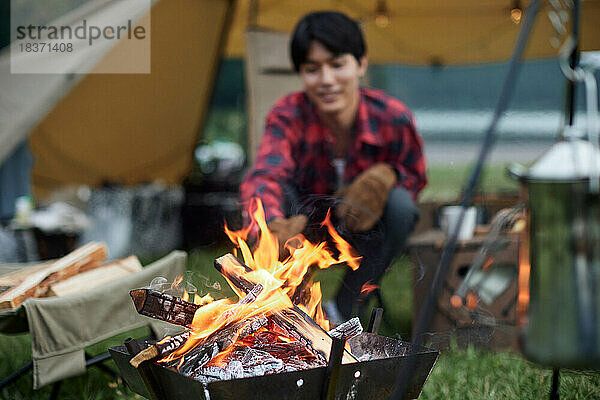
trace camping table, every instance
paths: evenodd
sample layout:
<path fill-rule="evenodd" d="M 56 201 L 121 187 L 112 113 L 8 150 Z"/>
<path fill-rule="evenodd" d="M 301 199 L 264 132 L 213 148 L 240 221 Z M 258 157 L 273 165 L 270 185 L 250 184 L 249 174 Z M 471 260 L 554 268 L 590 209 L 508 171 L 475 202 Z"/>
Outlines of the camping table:
<path fill-rule="evenodd" d="M 142 270 L 119 279 L 86 291 L 62 297 L 31 298 L 15 309 L 0 311 L 0 333 L 17 333 L 30 332 L 32 348 L 32 362 L 0 382 L 0 388 L 10 383 L 29 369 L 33 367 L 33 388 L 37 389 L 51 383 L 59 382 L 65 378 L 83 374 L 88 366 L 108 359 L 108 354 L 86 360 L 85 347 L 130 330 L 149 325 L 155 333 L 163 333 L 164 323 L 139 315 L 135 310 L 129 295 L 129 289 L 147 286 L 154 277 L 163 276 L 172 282 L 176 276 L 184 273 L 187 255 L 181 251 L 174 251 L 164 257 L 146 266 Z M 0 276 L 24 266 L 5 266 L 0 266 Z"/>

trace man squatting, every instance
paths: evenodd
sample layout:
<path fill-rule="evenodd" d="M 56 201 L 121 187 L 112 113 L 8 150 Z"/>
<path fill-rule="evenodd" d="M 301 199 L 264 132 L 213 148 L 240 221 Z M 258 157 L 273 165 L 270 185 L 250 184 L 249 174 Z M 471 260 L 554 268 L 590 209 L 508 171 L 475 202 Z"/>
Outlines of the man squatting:
<path fill-rule="evenodd" d="M 304 90 L 290 94 L 277 101 L 266 118 L 266 127 L 254 165 L 240 186 L 241 200 L 247 204 L 253 196 L 259 198 L 263 203 L 269 228 L 282 244 L 298 233 L 307 233 L 315 206 L 314 198 L 331 199 L 335 229 L 364 257 L 357 271 L 348 270 L 334 300 L 324 305 L 326 316 L 335 324 L 360 313 L 366 299 L 360 297 L 361 288 L 367 283 L 378 285 L 385 271 L 403 248 L 419 217 L 414 201 L 427 182 L 422 143 L 410 111 L 402 102 L 377 90 L 358 87 L 367 69 L 366 47 L 360 27 L 355 21 L 338 12 L 314 12 L 303 17 L 296 26 L 290 44 L 292 62 L 304 86 Z"/>

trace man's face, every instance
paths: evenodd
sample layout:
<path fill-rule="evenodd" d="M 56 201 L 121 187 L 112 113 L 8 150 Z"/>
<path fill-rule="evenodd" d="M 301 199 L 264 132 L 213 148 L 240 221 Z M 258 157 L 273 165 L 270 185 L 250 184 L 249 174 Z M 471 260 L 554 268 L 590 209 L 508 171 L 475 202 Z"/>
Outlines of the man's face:
<path fill-rule="evenodd" d="M 353 55 L 349 54 L 335 55 L 318 41 L 312 41 L 305 62 L 300 65 L 300 76 L 304 84 L 305 90 L 309 97 L 316 105 L 320 112 L 330 114 L 338 113 L 357 104 L 359 84 L 359 79 L 365 74 L 367 62 L 364 56 L 359 64 Z"/>

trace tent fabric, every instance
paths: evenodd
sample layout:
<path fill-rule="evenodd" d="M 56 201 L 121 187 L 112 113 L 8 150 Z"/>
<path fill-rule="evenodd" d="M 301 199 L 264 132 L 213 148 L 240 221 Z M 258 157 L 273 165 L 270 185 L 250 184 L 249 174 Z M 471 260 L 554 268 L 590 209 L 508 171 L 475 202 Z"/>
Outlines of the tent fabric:
<path fill-rule="evenodd" d="M 0 91 L 0 121 L 10 121 L 0 128 L 0 162 L 11 150 L 30 133 L 30 145 L 35 161 L 33 172 L 34 195 L 43 199 L 55 189 L 70 184 L 83 184 L 95 186 L 107 181 L 131 185 L 157 180 L 172 184 L 181 182 L 191 169 L 193 152 L 209 101 L 227 26 L 234 0 L 159 0 L 151 8 L 151 74 L 139 74 L 37 75 L 11 75 L 8 55 L 4 54 L 0 63 L 1 82 L 8 89 Z M 122 56 L 119 42 L 89 71 L 102 70 L 102 66 Z"/>
<path fill-rule="evenodd" d="M 121 333 L 150 324 L 157 335 L 161 335 L 168 324 L 142 316 L 137 313 L 129 295 L 129 290 L 148 285 L 153 278 L 162 276 L 173 282 L 177 275 L 183 275 L 187 257 L 185 252 L 176 251 L 145 267 L 141 271 L 87 291 L 63 297 L 35 298 L 27 299 L 19 308 L 0 312 L 0 320 L 11 319 L 16 323 L 22 322 L 25 313 L 31 338 L 33 365 L 33 388 L 37 389 L 57 381 L 85 373 L 85 359 L 84 348 Z M 0 274 L 15 269 L 10 267 L 0 268 Z"/>
<path fill-rule="evenodd" d="M 383 28 L 376 25 L 376 7 L 382 0 L 356 1 L 322 0 L 239 0 L 225 53 L 231 57 L 241 57 L 245 54 L 244 33 L 247 28 L 256 28 L 290 33 L 301 16 L 313 10 L 339 10 L 360 21 L 365 33 L 370 62 L 381 63 L 396 63 L 418 65 L 440 65 L 497 62 L 508 60 L 513 50 L 521 25 L 514 24 L 510 18 L 510 10 L 514 4 L 514 0 L 427 0 L 383 1 L 388 11 L 389 25 Z M 551 43 L 551 39 L 556 36 L 561 42 L 565 37 L 556 34 L 549 17 L 549 12 L 554 10 L 549 2 L 544 2 L 536 21 L 525 55 L 529 59 L 555 57 L 559 51 Z M 581 50 L 600 50 L 600 1 L 582 1 L 581 20 Z M 521 0 L 520 4 L 524 10 L 531 1 Z"/>
<path fill-rule="evenodd" d="M 31 63 L 31 58 L 16 52 L 12 53 L 9 45 L 0 54 L 0 79 L 2 90 L 0 94 L 0 155 L 0 163 L 13 149 L 17 144 L 23 141 L 34 127 L 75 84 L 80 80 L 83 75 L 63 74 L 23 74 L 11 73 L 11 59 L 19 72 L 20 59 L 27 60 L 22 62 Z M 134 0 L 127 0 L 120 2 L 101 0 L 94 0 L 85 7 L 82 11 L 76 10 L 61 19 L 60 25 L 76 24 L 79 20 L 90 18 L 89 14 L 93 13 L 94 18 L 107 21 L 118 21 L 122 22 L 131 19 L 136 20 L 144 10 L 143 4 Z M 98 45 L 83 47 L 79 56 L 64 59 L 51 52 L 40 54 L 36 59 L 40 65 L 54 64 L 60 61 L 70 63 L 62 67 L 67 71 L 90 71 L 111 49 L 114 42 L 108 41 Z M 98 11 L 99 5 L 103 6 Z"/>

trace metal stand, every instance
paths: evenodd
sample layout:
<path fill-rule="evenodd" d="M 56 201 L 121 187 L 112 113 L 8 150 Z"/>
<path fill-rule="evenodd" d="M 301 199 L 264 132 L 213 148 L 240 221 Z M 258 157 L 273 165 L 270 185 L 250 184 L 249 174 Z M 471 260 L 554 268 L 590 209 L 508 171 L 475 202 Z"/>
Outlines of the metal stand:
<path fill-rule="evenodd" d="M 120 378 L 120 376 L 113 370 L 102 363 L 110 358 L 110 354 L 108 352 L 95 357 L 90 356 L 89 354 L 85 353 L 86 363 L 86 368 L 93 366 L 97 367 L 106 373 L 116 378 Z M 33 368 L 33 362 L 31 361 L 12 374 L 0 381 L 0 390 L 15 381 Z M 62 382 L 62 380 L 53 384 L 50 400 L 54 400 L 58 398 L 58 396 Z"/>
<path fill-rule="evenodd" d="M 552 385 L 549 398 L 551 400 L 558 400 L 560 399 L 559 386 L 559 368 L 554 368 L 553 371 Z"/>
<path fill-rule="evenodd" d="M 469 178 L 460 203 L 463 208 L 459 217 L 459 222 L 454 231 L 444 246 L 439 263 L 427 296 L 417 318 L 413 331 L 412 340 L 416 348 L 422 344 L 424 334 L 430 326 L 435 308 L 440 294 L 456 248 L 458 232 L 462 223 L 466 207 L 470 206 L 474 195 L 474 191 L 488 156 L 496 139 L 495 131 L 500 119 L 510 100 L 514 91 L 520 67 L 520 61 L 523 54 L 536 17 L 540 7 L 541 0 L 534 0 L 530 3 L 525 16 L 525 21 L 519 35 L 510 61 L 508 70 L 499 99 L 494 110 L 493 117 L 485 133 L 484 140 L 474 168 Z M 408 383 L 415 367 L 417 361 L 409 358 L 407 363 L 401 368 L 397 378 L 391 400 L 399 400 L 404 398 L 408 388 Z"/>
<path fill-rule="evenodd" d="M 326 369 L 326 373 L 322 393 L 322 400 L 333 400 L 336 398 L 336 394 L 340 373 L 344 348 L 346 340 L 343 338 L 332 338 L 332 342 L 329 360 Z"/>

